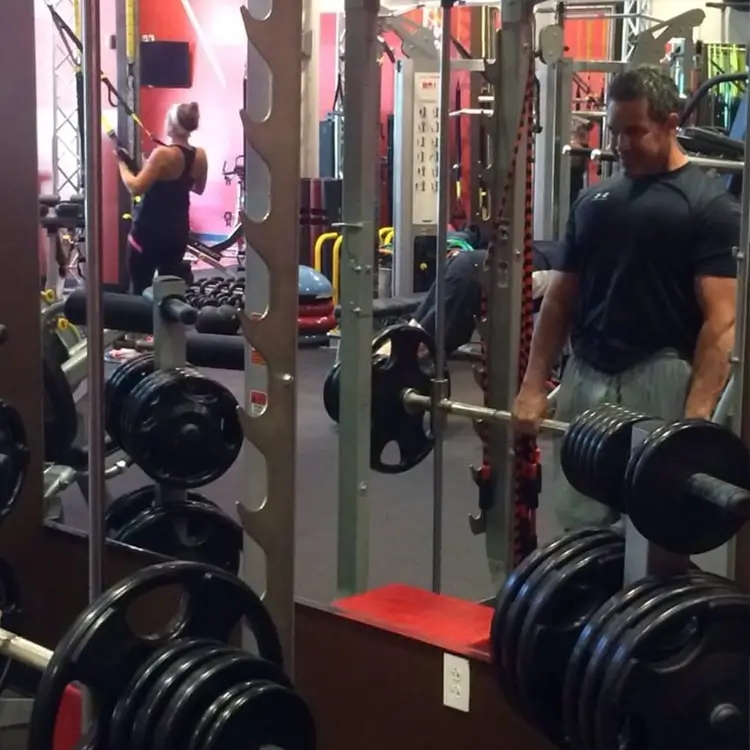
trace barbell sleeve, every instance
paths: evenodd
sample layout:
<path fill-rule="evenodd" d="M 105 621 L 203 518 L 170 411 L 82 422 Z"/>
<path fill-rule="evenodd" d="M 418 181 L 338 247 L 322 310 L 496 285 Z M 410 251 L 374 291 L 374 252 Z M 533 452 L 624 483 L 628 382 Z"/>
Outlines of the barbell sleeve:
<path fill-rule="evenodd" d="M 448 399 L 442 399 L 436 404 L 439 411 L 477 421 L 482 421 L 496 423 L 506 423 L 512 421 L 512 416 L 510 412 L 488 408 L 483 406 L 455 402 Z M 411 389 L 407 389 L 402 395 L 402 400 L 405 406 L 428 412 L 432 409 L 432 399 Z M 542 431 L 564 434 L 569 428 L 569 423 L 555 420 L 543 419 L 538 427 Z"/>
<path fill-rule="evenodd" d="M 0 654 L 43 672 L 47 668 L 48 664 L 51 659 L 53 652 L 35 643 L 4 629 L 0 629 Z"/>
<path fill-rule="evenodd" d="M 695 499 L 709 503 L 726 512 L 736 518 L 750 520 L 750 492 L 740 487 L 705 473 L 695 473 L 688 478 L 686 484 L 686 492 Z"/>

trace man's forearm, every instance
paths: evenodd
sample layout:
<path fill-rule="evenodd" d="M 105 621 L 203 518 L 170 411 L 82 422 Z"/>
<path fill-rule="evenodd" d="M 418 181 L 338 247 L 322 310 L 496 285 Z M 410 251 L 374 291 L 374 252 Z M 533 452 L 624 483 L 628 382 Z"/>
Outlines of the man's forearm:
<path fill-rule="evenodd" d="M 570 310 L 568 305 L 559 302 L 547 295 L 542 306 L 536 328 L 533 335 L 529 360 L 523 382 L 524 386 L 539 388 L 544 387 L 554 366 L 559 358 L 570 332 Z"/>
<path fill-rule="evenodd" d="M 729 375 L 729 361 L 734 339 L 734 326 L 718 330 L 709 322 L 705 322 L 699 335 L 693 360 L 693 372 L 685 408 L 685 416 L 689 418 L 697 418 L 710 419 Z"/>

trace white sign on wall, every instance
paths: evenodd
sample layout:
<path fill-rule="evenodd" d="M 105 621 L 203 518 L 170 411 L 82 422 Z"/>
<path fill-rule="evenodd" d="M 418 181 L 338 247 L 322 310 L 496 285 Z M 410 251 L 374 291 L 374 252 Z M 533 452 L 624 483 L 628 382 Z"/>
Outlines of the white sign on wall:
<path fill-rule="evenodd" d="M 412 221 L 413 225 L 437 225 L 438 204 L 439 134 L 440 115 L 439 108 L 439 75 L 435 73 L 416 73 L 414 78 L 413 123 L 413 176 Z"/>

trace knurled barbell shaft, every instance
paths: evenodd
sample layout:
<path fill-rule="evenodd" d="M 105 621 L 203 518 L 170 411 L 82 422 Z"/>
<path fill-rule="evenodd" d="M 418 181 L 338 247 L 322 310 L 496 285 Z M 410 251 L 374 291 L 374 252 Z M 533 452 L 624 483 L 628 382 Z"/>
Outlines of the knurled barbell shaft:
<path fill-rule="evenodd" d="M 52 656 L 53 652 L 33 642 L 23 638 L 9 631 L 0 628 L 0 654 L 7 657 L 43 672 L 46 668 Z"/>
<path fill-rule="evenodd" d="M 440 411 L 477 421 L 497 423 L 505 423 L 513 421 L 510 412 L 488 408 L 483 406 L 455 402 L 448 399 L 443 399 L 436 405 Z M 427 412 L 432 409 L 432 399 L 413 390 L 406 390 L 402 395 L 402 401 L 408 407 L 422 410 Z M 543 419 L 539 425 L 539 430 L 563 434 L 569 429 L 569 423 L 555 420 Z"/>

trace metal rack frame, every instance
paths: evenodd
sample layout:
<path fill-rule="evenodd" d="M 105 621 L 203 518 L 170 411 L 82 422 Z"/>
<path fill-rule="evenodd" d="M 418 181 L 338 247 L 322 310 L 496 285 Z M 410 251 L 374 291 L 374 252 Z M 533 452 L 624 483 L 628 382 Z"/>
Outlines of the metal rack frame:
<path fill-rule="evenodd" d="M 246 362 L 246 405 L 240 416 L 246 439 L 247 494 L 238 503 L 239 517 L 246 533 L 243 578 L 257 586 L 259 556 L 253 541 L 265 552 L 265 603 L 278 629 L 287 662 L 292 669 L 294 649 L 294 584 L 297 316 L 298 301 L 298 233 L 302 89 L 302 0 L 274 1 L 269 15 L 265 0 L 250 0 L 240 9 L 248 41 L 246 108 L 240 112 L 246 144 L 245 169 L 245 208 L 242 220 L 246 245 L 246 310 L 242 318 L 242 333 L 250 346 Z"/>

